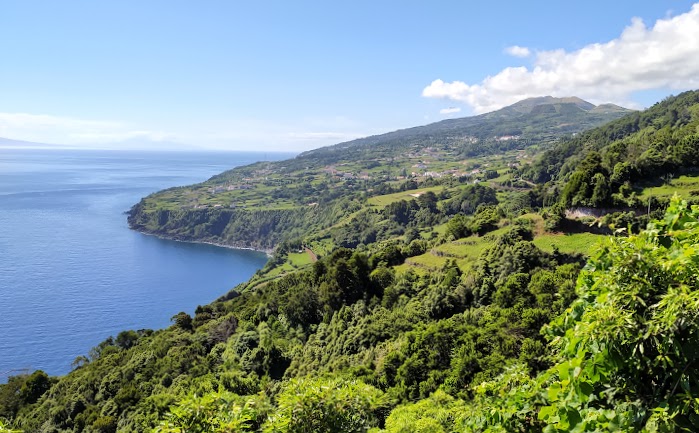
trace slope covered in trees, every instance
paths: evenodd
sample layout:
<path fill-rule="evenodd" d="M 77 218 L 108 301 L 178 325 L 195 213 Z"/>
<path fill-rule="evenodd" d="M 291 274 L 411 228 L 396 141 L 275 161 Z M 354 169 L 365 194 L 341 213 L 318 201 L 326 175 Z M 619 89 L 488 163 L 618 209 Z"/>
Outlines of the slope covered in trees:
<path fill-rule="evenodd" d="M 463 157 L 473 157 L 553 142 L 559 138 L 586 130 L 621 117 L 634 111 L 609 104 L 596 106 L 577 97 L 555 98 L 545 97 L 525 99 L 512 105 L 490 113 L 457 119 L 449 119 L 423 126 L 415 127 L 360 139 L 306 152 L 301 157 L 313 160 L 331 162 L 343 158 L 356 158 L 358 153 L 370 152 L 380 156 L 395 156 L 415 148 L 433 147 L 446 150 Z"/>
<path fill-rule="evenodd" d="M 327 380 L 350 393 L 360 392 L 359 400 L 370 394 L 360 389 L 371 389 L 381 404 L 358 402 L 376 412 L 357 425 L 381 425 L 389 409 L 397 404 L 424 398 L 441 388 L 456 397 L 468 397 L 470 385 L 495 376 L 516 358 L 536 372 L 546 365 L 544 340 L 539 333 L 540 326 L 562 311 L 573 295 L 572 279 L 578 270 L 577 264 L 565 264 L 565 257 L 553 257 L 530 244 L 531 233 L 517 222 L 484 252 L 474 272 L 466 275 L 453 263 L 430 275 L 397 274 L 382 258 L 394 251 L 391 246 L 378 247 L 369 254 L 340 249 L 306 269 L 269 282 L 253 291 L 232 294 L 214 304 L 199 308 L 193 319 L 183 313 L 173 318 L 175 326 L 161 331 L 126 331 L 100 345 L 71 373 L 43 392 L 42 398 L 26 400 L 6 386 L 2 388 L 2 416 L 15 419 L 15 425 L 28 431 L 146 431 L 156 426 L 178 400 L 200 406 L 202 394 L 225 392 L 204 399 L 215 407 L 238 404 L 242 414 L 246 406 L 258 412 L 248 423 L 252 430 L 268 424 L 267 418 L 284 417 L 285 399 L 302 392 L 325 393 L 317 399 L 340 399 L 325 389 Z M 280 421 L 272 431 L 291 431 Z M 21 378 L 17 386 L 23 388 L 30 379 Z M 258 399 L 257 404 L 244 398 Z"/>
<path fill-rule="evenodd" d="M 676 198 L 663 218 L 641 231 L 649 217 L 607 239 L 599 233 L 612 231 L 565 219 L 565 193 L 579 172 L 595 171 L 595 160 L 604 167 L 615 142 L 626 142 L 631 150 L 663 124 L 668 149 L 696 132 L 694 92 L 689 92 L 613 123 L 556 144 L 539 160 L 535 151 L 513 151 L 467 159 L 437 146 L 371 162 L 364 151 L 356 151 L 357 158 L 326 165 L 323 157 L 301 157 L 281 163 L 260 163 L 227 172 L 197 186 L 167 190 L 142 200 L 131 212 L 130 223 L 137 228 L 177 238 L 246 244 L 245 236 L 256 237 L 256 248 L 276 248 L 271 261 L 253 279 L 191 315 L 178 313 L 169 329 L 124 331 L 75 361 L 74 372 L 54 379 L 41 372 L 13 377 L 0 388 L 0 432 L 8 425 L 29 432 L 196 432 L 243 431 L 292 432 L 609 431 L 669 431 L 697 429 L 696 329 L 699 210 Z M 584 101 L 569 100 L 546 104 L 529 100 L 508 108 L 526 114 L 586 109 Z M 628 181 L 633 194 L 641 194 L 636 173 Z M 441 170 L 442 175 L 407 174 L 407 170 Z M 673 107 L 679 113 L 673 124 L 665 123 Z M 545 165 L 551 176 L 535 178 Z M 691 171 L 691 162 L 674 168 Z M 340 145 L 337 156 L 350 152 Z M 585 253 L 592 255 L 583 269 Z"/>
<path fill-rule="evenodd" d="M 524 176 L 537 183 L 557 180 L 561 185 L 560 192 L 562 201 L 568 206 L 589 206 L 598 207 L 623 206 L 638 207 L 643 205 L 638 196 L 638 187 L 651 183 L 661 184 L 686 173 L 694 173 L 699 166 L 699 91 L 690 91 L 674 97 L 670 97 L 641 112 L 637 112 L 598 128 L 583 133 L 571 140 L 560 143 L 544 153 L 542 157 L 523 172 Z"/>
<path fill-rule="evenodd" d="M 559 139 L 620 117 L 632 111 L 620 107 L 596 106 L 576 98 L 530 98 L 492 113 L 458 119 L 450 119 L 432 124 L 365 138 L 303 153 L 296 158 L 284 161 L 259 163 L 233 169 L 213 177 L 207 182 L 189 187 L 169 189 L 149 196 L 131 209 L 129 225 L 136 230 L 180 240 L 202 240 L 240 247 L 271 249 L 282 242 L 325 230 L 357 211 L 367 197 L 416 188 L 444 178 L 457 178 L 462 183 L 489 176 L 498 178 L 499 172 L 519 164 L 526 158 Z"/>
<path fill-rule="evenodd" d="M 14 407 L 15 425 L 28 431 L 254 431 L 277 432 L 312 431 L 556 431 L 693 431 L 699 427 L 697 348 L 699 305 L 699 209 L 675 199 L 664 217 L 636 236 L 608 238 L 571 285 L 578 267 L 560 263 L 526 244 L 526 233 L 515 224 L 482 258 L 483 266 L 467 279 L 451 266 L 428 278 L 392 275 L 382 264 L 374 265 L 362 254 L 344 250 L 304 271 L 281 279 L 256 292 L 240 294 L 199 309 L 192 320 L 176 316 L 176 325 L 163 331 L 122 334 L 96 348 L 91 360 L 35 397 L 31 395 L 40 375 L 24 379 L 19 395 L 2 386 L 3 410 Z M 519 271 L 500 274 L 493 270 L 511 265 L 510 252 L 528 250 L 516 263 L 530 263 Z M 12 397 L 21 400 L 15 407 L 6 404 Z"/>

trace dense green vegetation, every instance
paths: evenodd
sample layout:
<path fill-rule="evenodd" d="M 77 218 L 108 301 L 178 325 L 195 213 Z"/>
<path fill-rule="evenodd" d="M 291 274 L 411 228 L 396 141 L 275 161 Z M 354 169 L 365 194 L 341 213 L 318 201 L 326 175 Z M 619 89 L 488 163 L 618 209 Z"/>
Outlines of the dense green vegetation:
<path fill-rule="evenodd" d="M 558 191 L 562 200 L 567 206 L 616 207 L 641 207 L 648 203 L 642 192 L 643 186 L 670 184 L 673 178 L 685 174 L 695 174 L 699 161 L 699 92 L 687 92 L 676 97 L 668 98 L 644 111 L 634 113 L 601 127 L 584 133 L 549 150 L 535 163 L 523 171 L 524 176 L 538 183 L 559 179 L 561 186 Z M 699 195 L 699 189 L 691 188 L 683 192 L 690 196 Z M 666 201 L 673 193 L 665 193 Z"/>
<path fill-rule="evenodd" d="M 409 150 L 415 147 L 422 148 L 430 147 L 448 150 L 459 157 L 470 157 L 502 153 L 510 150 L 522 148 L 535 144 L 542 144 L 554 141 L 560 137 L 583 131 L 628 114 L 631 110 L 609 104 L 597 107 L 578 98 L 562 98 L 543 97 L 527 99 L 493 112 L 471 117 L 445 120 L 424 126 L 400 130 L 386 134 L 364 138 L 308 152 L 302 156 L 321 162 L 333 162 L 343 158 L 356 159 L 357 152 L 394 157 L 401 151 Z"/>
<path fill-rule="evenodd" d="M 75 360 L 73 372 L 55 379 L 40 371 L 12 377 L 0 387 L 0 433 L 11 427 L 30 432 L 269 432 L 636 431 L 695 431 L 699 426 L 697 355 L 699 208 L 690 206 L 696 162 L 676 156 L 689 136 L 697 133 L 698 93 L 689 92 L 591 131 L 557 142 L 557 121 L 579 119 L 577 133 L 604 112 L 623 113 L 617 106 L 595 107 L 575 98 L 527 100 L 491 114 L 346 143 L 277 163 L 260 163 L 226 172 L 202 184 L 167 190 L 147 197 L 130 211 L 129 222 L 136 229 L 178 239 L 216 242 L 274 250 L 269 263 L 251 279 L 209 305 L 197 307 L 194 316 L 179 312 L 168 329 L 124 331 Z M 612 149 L 635 149 L 643 154 L 662 136 L 665 161 L 651 174 L 639 171 L 646 160 L 628 157 L 629 176 L 616 190 Z M 520 125 L 522 138 L 487 142 L 493 134 L 511 134 Z M 684 187 L 684 202 L 677 196 L 666 211 L 672 185 Z M 634 197 L 653 200 L 653 212 L 640 211 Z M 567 212 L 571 206 L 596 207 L 576 219 Z M 450 139 L 460 127 L 468 128 L 468 143 Z M 412 175 L 418 164 L 440 172 Z M 664 184 L 652 184 L 656 175 Z"/>
<path fill-rule="evenodd" d="M 268 282 L 254 290 L 228 294 L 227 299 L 199 308 L 193 318 L 182 312 L 173 318 L 174 326 L 162 331 L 126 331 L 100 345 L 72 373 L 50 388 L 39 388 L 44 398 L 3 387 L 4 415 L 28 431 L 58 431 L 64 429 L 80 431 L 145 431 L 163 423 L 162 432 L 191 422 L 186 405 L 205 406 L 234 418 L 220 421 L 268 431 L 292 431 L 285 407 L 298 403 L 298 395 L 305 393 L 334 408 L 327 400 L 347 402 L 350 420 L 325 420 L 333 426 L 360 423 L 337 431 L 361 431 L 365 426 L 380 426 L 389 410 L 397 404 L 427 397 L 440 388 L 456 397 L 468 398 L 470 385 L 496 376 L 513 360 L 519 360 L 536 372 L 545 366 L 545 341 L 539 333 L 540 327 L 561 312 L 573 297 L 573 280 L 580 266 L 566 263 L 566 256 L 554 257 L 537 249 L 529 240 L 533 236 L 523 223 L 513 223 L 481 256 L 474 271 L 466 275 L 452 262 L 432 275 L 394 274 L 389 263 L 400 263 L 401 252 L 393 245 L 379 245 L 368 254 L 341 248 L 305 269 Z M 12 379 L 20 389 L 34 389 L 32 377 Z M 344 390 L 359 400 L 355 403 L 334 393 Z M 165 416 L 172 404 L 183 401 L 172 417 Z M 357 420 L 355 411 L 369 411 Z M 309 406 L 309 411 L 327 411 Z M 303 404 L 312 404 L 304 397 Z"/>
<path fill-rule="evenodd" d="M 620 107 L 606 106 L 596 107 L 577 98 L 533 98 L 492 113 L 437 123 L 357 140 L 307 152 L 291 160 L 259 163 L 227 171 L 201 184 L 182 188 L 174 188 L 149 196 L 130 211 L 129 226 L 138 230 L 180 240 L 198 240 L 268 250 L 285 240 L 309 237 L 320 234 L 342 222 L 364 207 L 368 197 L 372 204 L 381 206 L 392 198 L 381 199 L 377 197 L 423 188 L 436 192 L 446 186 L 499 178 L 510 188 L 531 187 L 512 178 L 506 172 L 530 160 L 534 153 L 559 139 L 622 116 L 630 111 Z"/>
<path fill-rule="evenodd" d="M 171 329 L 153 332 L 126 332 L 103 343 L 72 373 L 54 384 L 40 372 L 15 379 L 2 387 L 3 414 L 28 431 L 254 431 L 277 432 L 308 431 L 436 431 L 660 431 L 693 430 L 699 427 L 696 368 L 699 306 L 698 289 L 699 208 L 676 199 L 663 219 L 636 236 L 609 238 L 593 256 L 574 284 L 579 266 L 561 263 L 524 240 L 530 234 L 519 224 L 514 224 L 482 255 L 475 273 L 464 276 L 452 265 L 431 276 L 395 275 L 381 262 L 374 266 L 365 254 L 342 249 L 308 269 L 280 278 L 254 293 L 246 292 L 198 309 L 194 318 L 178 314 Z"/>

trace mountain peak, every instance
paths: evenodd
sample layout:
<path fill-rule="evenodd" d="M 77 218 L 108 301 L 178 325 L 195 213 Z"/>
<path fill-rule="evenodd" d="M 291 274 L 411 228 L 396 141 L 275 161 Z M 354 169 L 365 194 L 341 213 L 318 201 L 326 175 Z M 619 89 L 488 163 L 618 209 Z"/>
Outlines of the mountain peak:
<path fill-rule="evenodd" d="M 609 103 L 604 103 L 606 104 L 601 104 L 590 110 L 591 112 L 600 113 L 628 112 L 633 111 L 615 104 Z"/>
<path fill-rule="evenodd" d="M 556 98 L 549 96 L 535 98 L 529 98 L 497 111 L 468 117 L 445 119 L 438 122 L 357 139 L 303 153 L 299 157 L 321 157 L 327 160 L 338 160 L 342 158 L 357 158 L 356 153 L 358 148 L 370 149 L 373 153 L 380 147 L 386 155 L 396 151 L 407 152 L 433 146 L 449 152 L 456 152 L 467 157 L 504 152 L 515 148 L 520 149 L 534 143 L 550 143 L 561 137 L 575 134 L 623 116 L 631 111 L 619 107 L 615 109 L 608 108 L 595 112 L 595 105 L 576 97 Z"/>
<path fill-rule="evenodd" d="M 546 105 L 550 106 L 573 105 L 584 111 L 588 111 L 594 109 L 595 105 L 576 96 L 562 97 L 542 96 L 544 97 L 536 97 L 528 98 L 504 108 L 504 110 L 511 109 L 523 113 L 529 113 L 536 109 L 535 107 Z"/>

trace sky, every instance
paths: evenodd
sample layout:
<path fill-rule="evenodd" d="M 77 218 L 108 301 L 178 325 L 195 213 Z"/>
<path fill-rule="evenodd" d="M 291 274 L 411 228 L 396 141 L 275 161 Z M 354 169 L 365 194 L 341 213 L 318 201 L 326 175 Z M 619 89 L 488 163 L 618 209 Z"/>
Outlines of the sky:
<path fill-rule="evenodd" d="M 699 88 L 699 4 L 680 0 L 462 1 L 297 1 L 63 0 L 0 0 L 0 138 L 85 147 L 299 151 L 450 118 L 486 113 L 531 96 L 577 96 L 597 104 L 610 102 L 639 110 L 680 91 Z"/>

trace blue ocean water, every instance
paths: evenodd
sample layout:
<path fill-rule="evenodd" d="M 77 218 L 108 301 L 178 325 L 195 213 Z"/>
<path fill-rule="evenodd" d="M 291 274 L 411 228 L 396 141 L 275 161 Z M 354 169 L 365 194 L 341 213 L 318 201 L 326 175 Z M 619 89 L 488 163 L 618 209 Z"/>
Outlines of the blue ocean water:
<path fill-rule="evenodd" d="M 291 155 L 238 152 L 154 152 L 0 149 L 0 382 L 21 370 L 41 369 L 54 376 L 70 371 L 72 361 L 108 337 L 127 329 L 155 329 L 168 326 L 172 316 L 180 311 L 193 312 L 196 306 L 210 302 L 247 279 L 267 261 L 263 253 L 163 240 L 128 230 L 124 213 L 143 196 L 163 188 L 200 182 L 227 169 L 261 160 L 283 159 Z"/>

